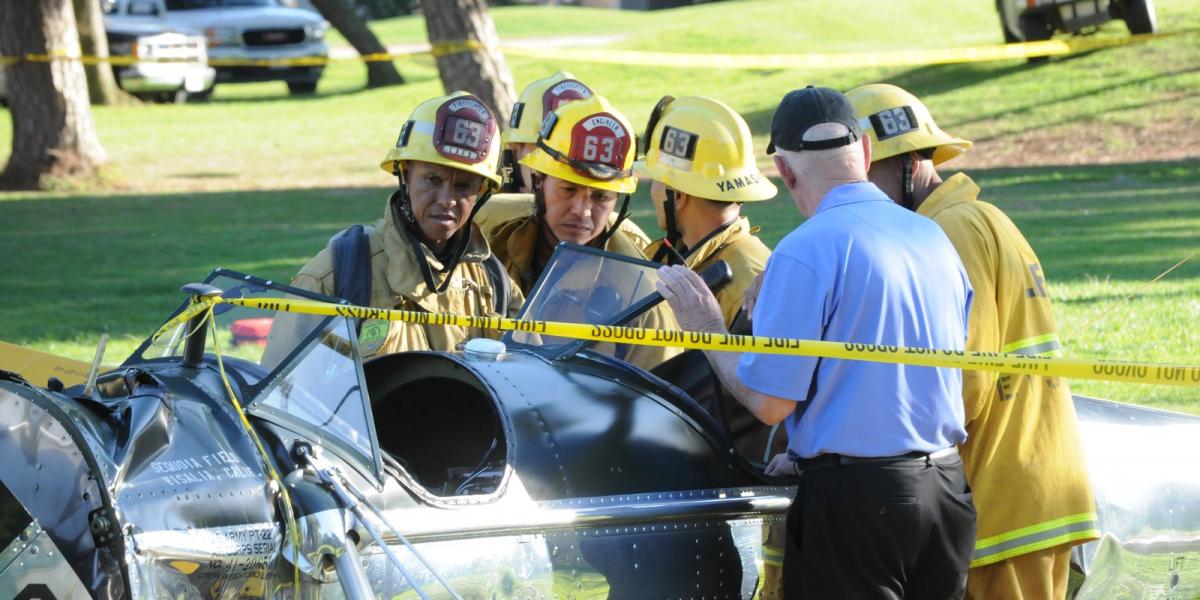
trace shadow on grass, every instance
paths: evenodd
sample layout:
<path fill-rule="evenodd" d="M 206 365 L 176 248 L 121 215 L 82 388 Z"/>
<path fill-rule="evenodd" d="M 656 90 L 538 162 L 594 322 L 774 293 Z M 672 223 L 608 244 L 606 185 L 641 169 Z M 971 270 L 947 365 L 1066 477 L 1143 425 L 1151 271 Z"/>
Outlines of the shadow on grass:
<path fill-rule="evenodd" d="M 214 267 L 226 267 L 272 279 L 287 280 L 339 230 L 353 223 L 371 223 L 381 217 L 390 188 L 366 189 L 313 189 L 137 195 L 11 195 L 0 202 L 0 221 L 6 225 L 0 249 L 0 339 L 17 343 L 28 340 L 69 339 L 106 332 L 115 336 L 145 336 L 183 299 L 179 286 L 204 278 Z M 983 198 L 998 205 L 1015 221 L 1038 253 L 1051 281 L 1147 282 L 1200 245 L 1200 161 L 1095 166 L 975 170 L 970 173 L 984 190 Z M 779 181 L 780 193 L 774 200 L 746 205 L 745 212 L 771 246 L 803 221 Z M 654 238 L 659 234 L 645 185 L 630 203 L 637 222 Z M 1171 280 L 1200 278 L 1200 260 L 1193 261 L 1171 274 Z"/>
<path fill-rule="evenodd" d="M 932 65 L 917 68 L 897 74 L 882 81 L 908 90 L 919 98 L 941 94 L 983 83 L 1018 72 L 1043 68 L 1053 63 L 1010 63 L 1002 65 L 983 64 Z M 939 123 L 944 129 L 951 130 L 967 125 L 1000 119 L 1082 99 L 1090 96 L 1143 85 L 1159 80 L 1172 78 L 1200 71 L 1200 67 L 1193 66 L 1146 76 L 1132 78 L 1074 93 L 985 114 L 978 114 L 968 119 Z M 1026 128 L 1015 128 L 989 137 L 972 140 L 978 143 L 1049 127 L 1087 121 L 1096 117 L 1088 113 L 1048 123 L 1039 122 Z M 775 107 L 743 114 L 752 131 L 769 131 L 774 111 Z M 1162 98 L 1147 98 L 1143 100 L 1107 108 L 1109 112 L 1125 111 L 1148 108 L 1161 103 Z M 1178 102 L 1199 96 L 1200 92 L 1174 97 L 1170 101 Z M 1057 59 L 1055 63 L 1078 59 L 1089 52 Z"/>

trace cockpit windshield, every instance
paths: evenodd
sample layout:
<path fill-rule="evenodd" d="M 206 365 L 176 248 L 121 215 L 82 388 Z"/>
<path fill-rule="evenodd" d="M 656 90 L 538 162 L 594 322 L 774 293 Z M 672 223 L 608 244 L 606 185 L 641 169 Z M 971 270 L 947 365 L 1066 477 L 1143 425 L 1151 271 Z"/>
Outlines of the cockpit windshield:
<path fill-rule="evenodd" d="M 345 318 L 290 313 L 222 303 L 214 307 L 215 339 L 206 322 L 197 334 L 206 336 L 206 362 L 214 364 L 218 347 L 226 368 L 242 380 L 246 396 L 240 400 L 249 412 L 306 435 L 351 462 L 377 475 L 381 467 L 355 332 L 355 323 Z M 218 271 L 205 282 L 222 290 L 224 298 L 282 299 L 302 297 L 317 299 L 321 297 L 267 281 L 226 271 Z M 126 364 L 182 356 L 191 325 L 184 323 L 155 342 L 146 342 Z"/>
<path fill-rule="evenodd" d="M 637 325 L 633 321 L 640 315 L 650 309 L 659 297 L 656 289 L 658 264 L 573 244 L 564 243 L 559 245 L 527 299 L 519 316 L 523 320 L 551 321 L 598 325 Z M 511 332 L 505 336 L 505 343 L 537 347 L 553 354 L 565 353 L 582 345 L 581 341 L 527 332 Z M 598 346 L 596 350 L 612 355 L 616 349 L 610 344 Z"/>

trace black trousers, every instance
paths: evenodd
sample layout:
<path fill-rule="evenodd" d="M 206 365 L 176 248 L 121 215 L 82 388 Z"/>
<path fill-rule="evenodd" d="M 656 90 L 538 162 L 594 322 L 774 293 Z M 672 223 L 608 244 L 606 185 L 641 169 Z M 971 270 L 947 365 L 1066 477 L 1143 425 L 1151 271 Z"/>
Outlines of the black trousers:
<path fill-rule="evenodd" d="M 804 471 L 787 518 L 787 535 L 783 572 L 784 597 L 789 600 L 862 599 L 908 599 L 921 600 L 960 599 L 965 593 L 967 570 L 975 545 L 975 509 L 959 456 L 879 465 L 832 466 Z"/>

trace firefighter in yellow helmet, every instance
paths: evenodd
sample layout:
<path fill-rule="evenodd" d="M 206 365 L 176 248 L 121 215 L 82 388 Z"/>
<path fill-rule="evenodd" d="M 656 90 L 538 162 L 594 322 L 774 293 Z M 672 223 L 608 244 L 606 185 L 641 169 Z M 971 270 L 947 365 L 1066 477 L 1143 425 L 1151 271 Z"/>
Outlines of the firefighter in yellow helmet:
<path fill-rule="evenodd" d="M 764 269 L 771 250 L 755 235 L 758 230 L 740 212 L 742 203 L 768 201 L 776 196 L 778 188 L 757 170 L 750 131 L 743 118 L 727 105 L 710 97 L 663 97 L 652 112 L 643 141 L 645 145 L 644 159 L 633 164 L 637 176 L 652 180 L 651 196 L 664 237 L 651 243 L 645 251 L 649 259 L 666 264 L 682 264 L 699 273 L 719 259 L 728 262 L 734 275 L 732 281 L 715 293 L 727 327 L 732 327 L 748 287 Z M 756 463 L 767 463 L 770 457 L 786 451 L 787 437 L 782 427 L 767 427 L 737 402 L 722 402 L 720 397 L 697 393 L 697 400 L 728 428 L 740 455 Z M 764 580 L 760 586 L 760 598 L 782 598 L 781 584 L 783 545 L 786 534 L 782 520 L 764 527 Z M 707 368 L 707 360 L 698 351 L 694 361 L 683 355 L 670 361 L 683 369 Z M 659 371 L 671 381 L 669 365 Z"/>
<path fill-rule="evenodd" d="M 503 152 L 501 166 L 509 177 L 502 190 L 506 193 L 532 193 L 530 169 L 518 162 L 535 149 L 539 129 L 545 115 L 565 103 L 590 97 L 593 93 L 590 88 L 566 71 L 558 71 L 552 75 L 532 82 L 524 89 L 513 107 L 508 128 L 500 135 Z"/>
<path fill-rule="evenodd" d="M 531 194 L 507 194 L 480 213 L 478 223 L 488 237 L 491 246 L 521 290 L 528 295 L 560 241 L 590 246 L 640 259 L 649 240 L 637 226 L 626 219 L 629 199 L 638 184 L 631 167 L 636 155 L 635 135 L 625 116 L 601 96 L 592 95 L 587 98 L 561 103 L 543 118 L 533 150 L 520 159 L 520 164 L 530 168 Z M 633 346 L 620 352 L 623 359 L 649 369 L 679 352 L 675 349 L 644 346 Z M 661 305 L 640 320 L 640 326 L 658 328 L 677 328 L 667 306 Z M 619 201 L 622 207 L 613 214 Z"/>
<path fill-rule="evenodd" d="M 726 260 L 733 270 L 734 280 L 716 293 L 728 328 L 741 308 L 743 296 L 755 276 L 762 272 L 770 251 L 755 234 L 757 230 L 740 213 L 742 203 L 771 200 L 778 190 L 756 167 L 749 128 L 742 118 L 728 106 L 714 99 L 699 97 L 674 98 L 667 96 L 662 99 L 652 115 L 647 130 L 645 159 L 635 163 L 634 170 L 641 177 L 653 180 L 651 192 L 659 223 L 667 235 L 646 248 L 647 256 L 656 262 L 676 265 L 682 259 L 693 270 L 699 272 L 717 260 Z"/>
<path fill-rule="evenodd" d="M 963 390 L 968 439 L 960 451 L 977 510 L 977 540 L 967 584 L 966 598 L 1062 599 L 1066 594 L 1070 547 L 1099 537 L 1098 522 L 1079 437 L 1074 406 L 1067 382 L 1059 378 L 964 371 Z M 898 203 L 938 222 L 961 256 L 974 292 L 968 323 L 967 350 L 1053 356 L 1062 352 L 1040 261 L 1015 225 L 995 206 L 978 200 L 979 187 L 962 172 L 942 180 L 935 167 L 965 152 L 972 145 L 939 129 L 921 100 L 897 86 L 872 83 L 847 92 L 872 146 L 869 179 Z"/>
<path fill-rule="evenodd" d="M 383 219 L 371 227 L 354 226 L 342 232 L 297 274 L 291 285 L 379 308 L 489 316 L 515 316 L 523 299 L 472 220 L 476 212 L 502 183 L 498 174 L 499 134 L 493 111 L 478 98 L 462 91 L 420 103 L 403 125 L 395 146 L 381 163 L 382 169 L 398 178 L 398 189 L 388 198 Z M 364 357 L 411 350 L 454 350 L 459 343 L 475 337 L 499 337 L 496 331 L 455 326 L 366 320 L 361 326 L 359 336 Z"/>

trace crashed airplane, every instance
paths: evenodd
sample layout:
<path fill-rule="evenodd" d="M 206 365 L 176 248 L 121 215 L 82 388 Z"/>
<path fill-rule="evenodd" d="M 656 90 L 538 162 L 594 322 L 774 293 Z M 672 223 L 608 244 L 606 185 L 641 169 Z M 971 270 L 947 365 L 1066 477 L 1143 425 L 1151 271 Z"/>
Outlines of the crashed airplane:
<path fill-rule="evenodd" d="M 223 304 L 160 338 L 150 337 L 116 369 L 92 372 L 84 383 L 30 382 L 13 372 L 0 373 L 0 598 L 211 598 L 751 598 L 762 569 L 762 525 L 782 520 L 793 492 L 787 481 L 764 478 L 760 461 L 745 458 L 721 417 L 695 400 L 712 387 L 705 374 L 649 373 L 620 360 L 618 347 L 524 332 L 509 332 L 502 342 L 475 339 L 459 352 L 411 352 L 362 361 L 358 330 L 369 325 L 341 317 L 310 316 Z M 1076 598 L 1200 598 L 1200 477 L 1192 463 L 1200 453 L 1200 418 L 1076 397 L 1104 538 L 1076 550 L 1072 587 Z M 627 324 L 657 302 L 655 265 L 584 248 L 561 246 L 527 301 L 521 319 L 603 324 Z M 232 271 L 217 270 L 203 283 L 184 287 L 192 297 L 332 299 Z"/>

